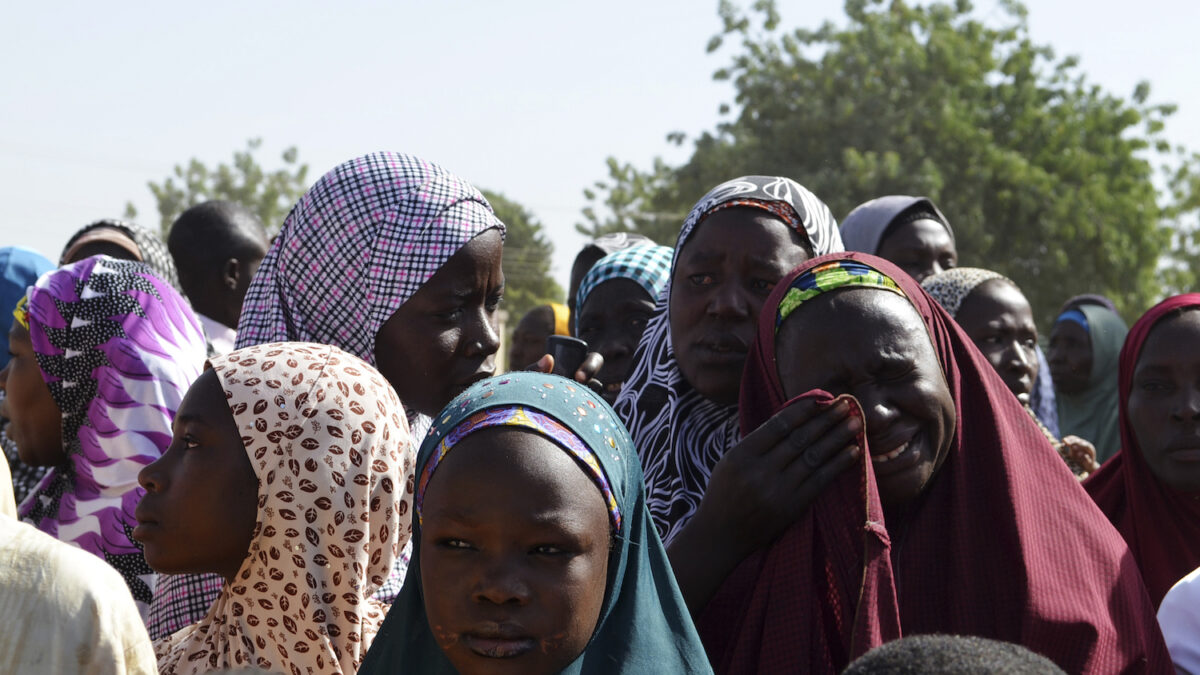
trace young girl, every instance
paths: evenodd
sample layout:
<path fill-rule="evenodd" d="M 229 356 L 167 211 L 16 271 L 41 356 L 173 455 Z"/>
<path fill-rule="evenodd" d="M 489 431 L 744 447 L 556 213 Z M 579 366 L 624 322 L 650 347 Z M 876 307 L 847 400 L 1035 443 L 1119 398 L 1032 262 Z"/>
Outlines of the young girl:
<path fill-rule="evenodd" d="M 436 417 L 418 456 L 414 555 L 406 582 L 361 672 L 481 673 L 486 672 L 541 673 L 705 673 L 711 671 L 646 508 L 641 468 L 628 433 L 600 397 L 578 384 L 553 375 L 524 372 L 484 380 L 460 395 Z"/>
<path fill-rule="evenodd" d="M 385 608 L 369 596 L 380 586 L 409 535 L 408 517 L 413 463 L 405 414 L 394 391 L 378 372 L 360 360 L 330 345 L 276 343 L 241 349 L 216 359 L 188 392 L 179 409 L 169 450 L 138 476 L 147 493 L 137 507 L 134 538 L 144 546 L 147 563 L 163 573 L 208 572 L 221 574 L 227 580 L 205 618 L 156 644 L 160 672 L 176 674 L 255 667 L 271 672 L 354 673 L 382 620 Z"/>

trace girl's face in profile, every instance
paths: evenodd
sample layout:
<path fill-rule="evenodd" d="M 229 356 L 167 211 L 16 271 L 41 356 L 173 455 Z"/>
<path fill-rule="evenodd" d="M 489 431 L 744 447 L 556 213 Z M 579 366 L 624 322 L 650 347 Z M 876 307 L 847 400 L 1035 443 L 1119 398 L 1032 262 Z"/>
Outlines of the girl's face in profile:
<path fill-rule="evenodd" d="M 605 597 L 611 534 L 609 514 L 599 489 L 568 454 L 551 441 L 532 432 L 515 428 L 493 427 L 468 435 L 446 456 L 431 479 L 424 495 L 420 541 L 422 588 L 429 625 L 442 650 L 459 673 L 558 673 L 580 655 L 593 635 Z"/>

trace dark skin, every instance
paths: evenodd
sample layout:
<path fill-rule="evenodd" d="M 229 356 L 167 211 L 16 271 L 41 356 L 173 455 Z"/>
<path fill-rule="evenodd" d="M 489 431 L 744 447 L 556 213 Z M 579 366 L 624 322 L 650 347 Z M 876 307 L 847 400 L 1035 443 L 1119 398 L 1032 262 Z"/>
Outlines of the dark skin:
<path fill-rule="evenodd" d="M 1053 381 L 1057 390 L 1067 394 L 1075 394 L 1083 392 L 1087 387 L 1090 380 L 1093 363 L 1093 357 L 1090 335 L 1082 326 L 1072 320 L 1057 321 L 1052 330 L 1047 357 Z"/>
<path fill-rule="evenodd" d="M 601 493 L 575 461 L 553 442 L 526 430 L 496 426 L 468 435 L 449 452 L 430 480 L 423 500 L 420 539 L 421 582 L 429 626 L 446 656 L 460 673 L 468 675 L 488 673 L 558 673 L 579 656 L 595 632 L 606 591 L 611 532 L 608 512 Z"/>
<path fill-rule="evenodd" d="M 546 340 L 549 336 L 554 334 L 554 316 L 552 308 L 546 304 L 532 309 L 521 318 L 513 332 L 509 353 L 509 369 L 534 363 L 546 353 Z"/>
<path fill-rule="evenodd" d="M 730 406 L 736 405 L 745 358 L 755 335 L 758 315 L 772 288 L 788 272 L 812 257 L 811 247 L 804 236 L 767 211 L 748 207 L 736 207 L 717 211 L 700 222 L 691 237 L 677 254 L 669 309 L 673 346 L 680 371 L 697 392 L 715 402 Z"/>
<path fill-rule="evenodd" d="M 58 466 L 67 460 L 62 439 L 62 414 L 44 379 L 34 351 L 29 330 L 14 320 L 9 332 L 9 361 L 0 372 L 0 390 L 5 391 L 5 398 L 0 403 L 0 418 L 9 420 L 6 434 L 16 443 L 21 461 L 30 466 Z"/>
<path fill-rule="evenodd" d="M 226 326 L 236 329 L 247 290 L 270 245 L 264 229 L 256 216 L 241 205 L 213 200 L 191 207 L 175 220 L 167 237 L 168 248 L 175 260 L 181 287 L 196 311 Z"/>
<path fill-rule="evenodd" d="M 252 279 L 266 254 L 265 242 L 261 252 L 253 252 L 240 258 L 234 257 L 228 258 L 212 269 L 197 274 L 185 266 L 177 266 L 180 283 L 196 311 L 226 326 L 236 329 L 245 295 Z"/>
<path fill-rule="evenodd" d="M 919 282 L 932 275 L 958 266 L 958 257 L 954 241 L 946 227 L 940 222 L 930 219 L 919 219 L 912 222 L 891 227 L 880 242 L 876 255 L 892 262 Z"/>
<path fill-rule="evenodd" d="M 569 280 L 568 294 L 566 303 L 570 312 L 568 323 L 570 334 L 576 337 L 577 313 L 578 309 L 576 305 L 578 289 L 587 273 L 598 261 L 606 255 L 603 250 L 595 246 L 588 246 L 578 254 L 573 264 Z"/>
<path fill-rule="evenodd" d="M 150 567 L 161 573 L 218 573 L 231 582 L 247 557 L 258 519 L 258 481 L 216 373 L 209 369 L 197 379 L 181 402 L 173 423 L 173 438 L 165 454 L 139 472 L 138 480 L 146 492 L 135 510 L 138 525 L 133 530 L 133 538 L 144 546 L 145 558 Z"/>
<path fill-rule="evenodd" d="M 604 366 L 598 377 L 604 384 L 602 395 L 607 402 L 614 403 L 634 363 L 633 356 L 647 324 L 655 309 L 655 301 L 643 287 L 631 280 L 617 278 L 601 283 L 589 293 L 579 313 L 579 336 L 604 357 Z"/>
<path fill-rule="evenodd" d="M 1036 354 L 1037 332 L 1030 305 L 1018 288 L 1006 280 L 994 279 L 979 285 L 964 298 L 955 319 L 1022 404 L 1028 406 L 1039 367 Z M 1098 469 L 1095 447 L 1088 441 L 1072 434 L 1060 439 L 1070 458 L 1089 473 Z"/>
<path fill-rule="evenodd" d="M 500 344 L 498 332 L 498 309 L 504 290 L 504 274 L 502 268 L 502 239 L 498 230 L 492 228 L 477 235 L 459 250 L 384 323 L 376 336 L 375 357 L 379 371 L 395 389 L 405 407 L 433 417 L 459 393 L 472 384 L 495 373 L 495 357 Z"/>
<path fill-rule="evenodd" d="M 1132 430 L 1148 466 L 1159 481 L 1176 490 L 1191 493 L 1200 493 L 1200 354 L 1195 347 L 1200 341 L 1200 312 L 1193 309 L 1161 319 L 1151 330 L 1138 356 L 1127 404 L 1127 414 Z"/>

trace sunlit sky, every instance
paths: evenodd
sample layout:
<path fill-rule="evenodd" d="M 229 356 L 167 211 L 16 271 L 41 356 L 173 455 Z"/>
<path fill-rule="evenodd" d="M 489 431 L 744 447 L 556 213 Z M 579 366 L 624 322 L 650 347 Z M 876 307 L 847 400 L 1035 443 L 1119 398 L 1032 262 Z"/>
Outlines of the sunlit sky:
<path fill-rule="evenodd" d="M 717 125 L 719 103 L 731 100 L 731 87 L 711 80 L 711 72 L 727 63 L 730 53 L 705 54 L 705 43 L 720 28 L 715 2 L 609 0 L 604 3 L 536 2 L 350 2 L 333 5 L 304 0 L 287 3 L 9 3 L 0 26 L 0 194 L 7 209 L 0 219 L 0 245 L 25 244 L 54 259 L 71 232 L 92 219 L 120 215 L 127 200 L 135 204 L 145 225 L 156 226 L 158 217 L 146 182 L 166 177 L 174 165 L 196 157 L 209 164 L 226 161 L 252 137 L 263 137 L 262 163 L 273 169 L 283 148 L 295 144 L 313 179 L 342 161 L 374 149 L 410 152 L 441 164 L 480 187 L 497 191 L 524 204 L 544 223 L 555 246 L 554 275 L 563 283 L 582 237 L 573 230 L 585 201 L 581 190 L 604 175 L 607 155 L 647 167 L 656 155 L 678 164 L 690 153 L 667 143 L 665 134 L 678 130 L 692 135 Z M 1102 1 L 1032 0 L 1029 4 L 1032 37 L 1064 54 L 1077 54 L 1090 79 L 1112 92 L 1126 97 L 1140 79 L 1151 81 L 1154 101 L 1180 104 L 1166 131 L 1169 139 L 1200 151 L 1199 2 L 1180 0 Z M 844 21 L 841 0 L 779 0 L 784 26 L 817 26 L 822 20 Z M 994 0 L 976 2 L 980 14 L 1001 17 Z"/>

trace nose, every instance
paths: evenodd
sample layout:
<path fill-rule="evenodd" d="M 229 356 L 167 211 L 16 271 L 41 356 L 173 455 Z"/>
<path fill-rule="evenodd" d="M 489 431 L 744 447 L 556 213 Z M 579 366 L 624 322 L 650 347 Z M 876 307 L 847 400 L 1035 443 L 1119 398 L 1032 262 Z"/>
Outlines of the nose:
<path fill-rule="evenodd" d="M 1193 386 L 1187 386 L 1179 397 L 1178 402 L 1173 412 L 1173 416 L 1177 419 L 1185 421 L 1190 420 L 1200 420 L 1200 388 Z"/>
<path fill-rule="evenodd" d="M 139 472 L 137 477 L 139 485 L 149 493 L 154 493 L 161 492 L 166 488 L 165 471 L 163 471 L 164 457 L 160 457 L 153 462 L 147 465 Z"/>
<path fill-rule="evenodd" d="M 1010 370 L 1019 373 L 1026 373 L 1032 370 L 1031 364 L 1035 362 L 1036 357 L 1030 353 L 1019 340 L 1014 339 L 1007 345 L 1004 362 Z"/>
<path fill-rule="evenodd" d="M 498 555 L 485 562 L 485 566 L 479 578 L 472 598 L 476 603 L 498 605 L 524 605 L 530 600 L 530 587 L 512 556 L 506 555 Z"/>
<path fill-rule="evenodd" d="M 886 431 L 899 416 L 899 411 L 888 399 L 883 392 L 872 389 L 854 392 L 855 397 L 863 408 L 865 425 L 868 435 L 868 440 L 872 436 Z"/>
<path fill-rule="evenodd" d="M 742 290 L 737 283 L 727 282 L 721 284 L 713 290 L 709 298 L 708 309 L 709 314 L 716 317 L 731 319 L 741 319 L 750 315 L 749 306 Z"/>
<path fill-rule="evenodd" d="M 497 315 L 483 307 L 472 322 L 466 338 L 466 355 L 471 356 L 492 356 L 499 350 L 500 342 L 496 323 Z"/>

